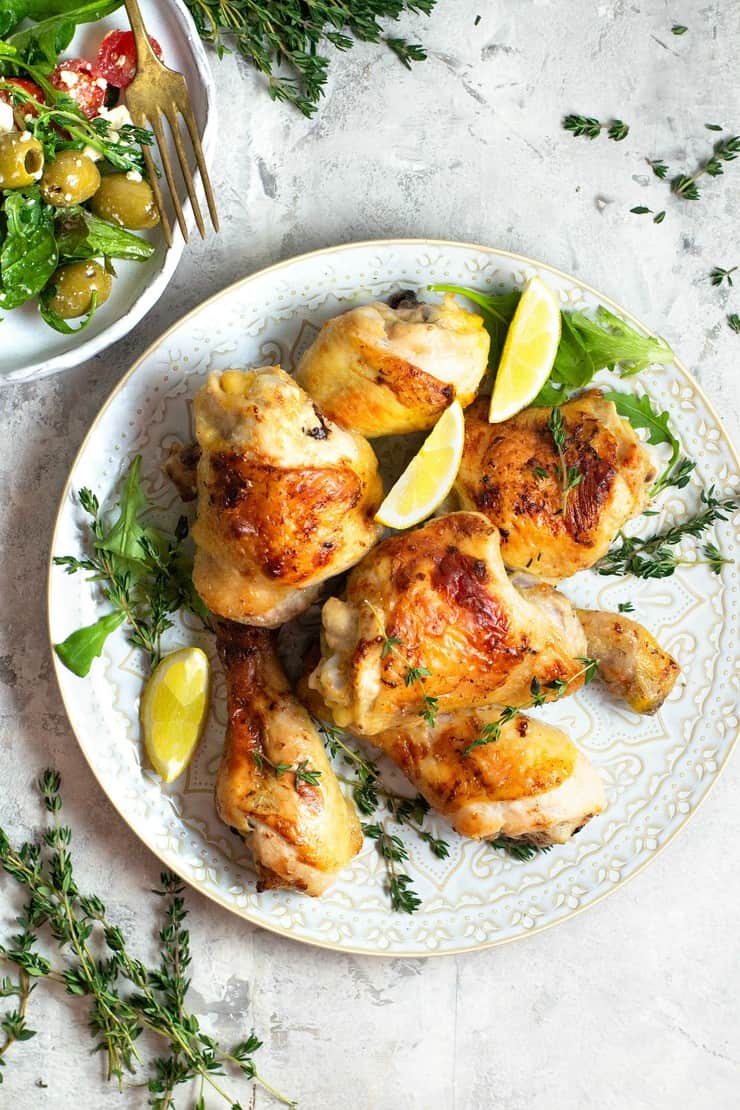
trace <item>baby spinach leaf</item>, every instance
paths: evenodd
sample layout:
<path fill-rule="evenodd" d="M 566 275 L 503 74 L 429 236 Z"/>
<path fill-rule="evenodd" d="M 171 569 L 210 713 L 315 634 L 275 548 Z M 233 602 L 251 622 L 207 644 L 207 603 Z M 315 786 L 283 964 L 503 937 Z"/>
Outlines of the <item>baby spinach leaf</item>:
<path fill-rule="evenodd" d="M 98 21 L 121 7 L 122 0 L 95 0 L 84 4 L 64 2 L 30 5 L 50 14 L 39 22 L 15 32 L 8 37 L 7 43 L 16 49 L 26 63 L 37 66 L 43 73 L 50 73 L 56 66 L 59 54 L 68 47 L 74 36 L 77 25 Z"/>
<path fill-rule="evenodd" d="M 154 245 L 141 237 L 97 217 L 82 207 L 73 207 L 66 210 L 57 218 L 56 235 L 60 259 L 69 260 L 83 260 L 95 257 L 117 258 L 144 262 L 155 252 Z"/>
<path fill-rule="evenodd" d="M 7 222 L 6 236 L 0 251 L 0 307 L 10 309 L 18 307 L 40 291 L 55 271 L 59 259 L 54 233 L 54 210 L 42 201 L 38 189 L 27 193 L 13 192 L 6 195 L 4 210 Z"/>
<path fill-rule="evenodd" d="M 80 628 L 74 632 L 62 642 L 54 645 L 55 652 L 64 665 L 79 677 L 84 677 L 88 674 L 94 658 L 100 656 L 106 639 L 114 631 L 124 622 L 125 616 L 121 610 L 104 615 L 91 625 Z"/>
<path fill-rule="evenodd" d="M 85 330 L 94 317 L 97 306 L 97 293 L 93 292 L 88 313 L 76 327 L 71 325 L 50 307 L 50 301 L 56 291 L 56 286 L 49 286 L 39 295 L 39 312 L 46 323 L 55 330 L 63 334 L 75 334 Z"/>

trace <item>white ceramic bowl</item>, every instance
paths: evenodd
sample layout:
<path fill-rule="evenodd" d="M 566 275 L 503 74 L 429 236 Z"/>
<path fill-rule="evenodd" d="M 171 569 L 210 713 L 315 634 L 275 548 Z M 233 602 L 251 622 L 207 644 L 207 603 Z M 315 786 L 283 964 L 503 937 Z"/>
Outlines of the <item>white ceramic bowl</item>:
<path fill-rule="evenodd" d="M 147 235 L 156 245 L 156 253 L 145 263 L 115 261 L 116 276 L 110 298 L 81 335 L 62 335 L 46 325 L 39 315 L 35 299 L 20 308 L 4 313 L 0 326 L 0 385 L 27 382 L 53 374 L 91 358 L 127 334 L 159 299 L 174 273 L 185 245 L 179 231 L 175 232 L 172 249 L 167 250 L 161 231 L 156 228 Z M 140 0 L 147 29 L 162 45 L 166 64 L 185 75 L 208 163 L 215 143 L 216 131 L 214 83 L 204 48 L 187 9 L 177 0 Z M 81 26 L 64 56 L 95 58 L 100 41 L 109 30 L 128 26 L 124 7 L 97 23 Z"/>

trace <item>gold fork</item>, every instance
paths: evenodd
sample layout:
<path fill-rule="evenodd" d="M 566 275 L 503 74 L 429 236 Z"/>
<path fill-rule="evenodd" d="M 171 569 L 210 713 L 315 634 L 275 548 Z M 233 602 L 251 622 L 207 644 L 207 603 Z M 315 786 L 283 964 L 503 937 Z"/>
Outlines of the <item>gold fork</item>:
<path fill-rule="evenodd" d="M 205 226 L 185 148 L 179 118 L 182 114 L 189 133 L 214 229 L 218 232 L 219 226 L 213 193 L 184 76 L 164 65 L 153 52 L 144 24 L 138 0 L 124 0 L 135 42 L 137 55 L 137 70 L 135 78 L 126 91 L 126 104 L 135 125 L 141 127 L 150 125 L 158 145 L 162 167 L 169 189 L 178 223 L 184 239 L 188 241 L 188 231 L 177 189 L 162 119 L 167 119 L 183 178 L 201 237 L 205 239 Z M 163 233 L 168 246 L 172 246 L 172 230 L 151 151 L 145 144 L 143 151 L 149 179 L 159 211 Z"/>

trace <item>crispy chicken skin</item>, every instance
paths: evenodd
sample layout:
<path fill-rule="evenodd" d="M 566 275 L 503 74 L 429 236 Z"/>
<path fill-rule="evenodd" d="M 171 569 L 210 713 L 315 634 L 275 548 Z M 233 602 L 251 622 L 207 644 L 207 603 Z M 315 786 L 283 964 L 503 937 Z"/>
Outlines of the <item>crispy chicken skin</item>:
<path fill-rule="evenodd" d="M 592 765 L 559 728 L 522 715 L 502 727 L 498 740 L 464 754 L 466 747 L 479 737 L 485 725 L 496 720 L 501 710 L 495 707 L 440 715 L 433 729 L 418 717 L 373 737 L 372 742 L 395 762 L 433 808 L 437 809 L 461 835 L 477 839 L 502 835 L 541 845 L 564 842 L 605 806 L 603 784 Z"/>
<path fill-rule="evenodd" d="M 480 510 L 501 530 L 503 560 L 510 569 L 524 569 L 547 581 L 556 582 L 593 565 L 602 557 L 626 521 L 643 511 L 648 502 L 656 471 L 650 454 L 627 421 L 618 416 L 615 406 L 597 390 L 590 390 L 560 407 L 566 431 L 564 458 L 566 467 L 577 467 L 583 479 L 569 492 L 566 513 L 562 513 L 563 498 L 560 461 L 548 424 L 551 408 L 531 407 L 499 425 L 487 423 L 488 399 L 480 398 L 467 410 L 464 454 L 456 485 L 463 508 Z"/>
<path fill-rule="evenodd" d="M 309 715 L 292 692 L 275 653 L 273 633 L 228 622 L 219 622 L 217 633 L 218 650 L 225 672 L 227 685 L 228 723 L 225 748 L 216 783 L 216 804 L 221 819 L 243 836 L 256 862 L 260 890 L 289 886 L 315 897 L 323 893 L 361 848 L 362 838 L 358 815 L 342 794 L 319 735 Z M 319 785 L 298 782 L 289 770 L 278 775 L 268 762 L 296 767 L 305 761 L 307 769 L 320 772 Z"/>
<path fill-rule="evenodd" d="M 588 654 L 598 660 L 598 674 L 614 698 L 625 701 L 636 713 L 653 714 L 658 711 L 672 689 L 680 671 L 678 663 L 662 649 L 647 629 L 620 614 L 578 609 L 577 614 L 587 639 Z"/>
<path fill-rule="evenodd" d="M 442 305 L 418 304 L 414 295 L 399 302 L 397 308 L 381 302 L 360 306 L 328 321 L 301 360 L 297 373 L 297 379 L 332 420 L 369 437 L 430 429 L 455 397 L 464 405 L 471 404 L 486 368 L 490 342 L 481 317 L 459 306 L 452 295 L 447 295 Z"/>
<path fill-rule="evenodd" d="M 531 699 L 531 682 L 535 676 L 543 686 L 556 679 L 571 680 L 571 693 L 580 687 L 586 643 L 582 630 L 567 599 L 556 605 L 549 593 L 543 605 L 535 594 L 530 601 L 517 590 L 506 575 L 500 553 L 498 530 L 480 513 L 457 512 L 433 520 L 417 530 L 393 536 L 374 548 L 348 576 L 346 602 L 332 597 L 323 606 L 322 658 L 307 682 L 322 697 L 338 724 L 368 737 L 417 715 L 424 708 L 423 696 L 438 698 L 440 712 L 493 704 L 524 705 Z M 407 682 L 407 667 L 424 667 L 430 673 L 420 682 Z M 385 636 L 396 646 L 388 651 Z"/>
<path fill-rule="evenodd" d="M 257 626 L 275 627 L 307 609 L 317 595 L 321 582 L 355 564 L 374 543 L 380 531 L 373 518 L 383 495 L 374 451 L 363 437 L 342 429 L 323 416 L 305 392 L 280 367 L 264 367 L 258 370 L 213 373 L 195 398 L 196 434 L 201 453 L 198 465 L 198 513 L 193 532 L 196 548 L 193 582 L 207 606 L 217 615 Z"/>

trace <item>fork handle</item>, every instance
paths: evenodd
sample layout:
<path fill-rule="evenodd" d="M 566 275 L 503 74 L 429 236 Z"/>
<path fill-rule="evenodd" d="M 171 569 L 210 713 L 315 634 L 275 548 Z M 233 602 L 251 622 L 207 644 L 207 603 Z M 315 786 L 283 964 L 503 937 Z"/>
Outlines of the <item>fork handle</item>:
<path fill-rule="evenodd" d="M 138 0 L 124 0 L 124 4 L 134 37 L 137 54 L 137 60 L 143 61 L 148 55 L 156 60 L 144 23 Z"/>

